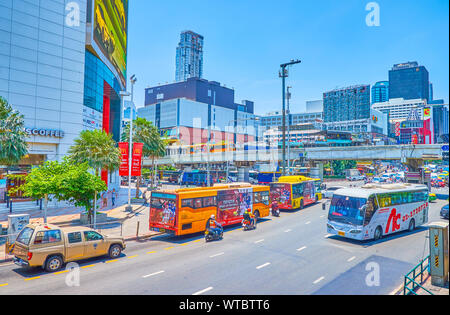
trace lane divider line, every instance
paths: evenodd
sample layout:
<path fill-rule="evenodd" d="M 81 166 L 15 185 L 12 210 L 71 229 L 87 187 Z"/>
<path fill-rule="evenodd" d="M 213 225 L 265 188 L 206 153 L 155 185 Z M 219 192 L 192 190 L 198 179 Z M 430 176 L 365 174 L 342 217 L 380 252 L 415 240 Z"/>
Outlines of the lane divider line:
<path fill-rule="evenodd" d="M 325 279 L 325 277 L 321 276 L 323 277 L 321 277 L 313 282 L 313 284 L 316 284 Z"/>
<path fill-rule="evenodd" d="M 199 295 L 209 291 L 213 289 L 213 287 L 209 287 L 205 289 L 192 294 L 193 295 Z"/>
<path fill-rule="evenodd" d="M 264 241 L 264 239 L 262 239 L 260 240 L 253 242 L 256 244 Z"/>
<path fill-rule="evenodd" d="M 287 233 L 292 231 L 293 230 L 289 229 L 283 232 Z"/>
<path fill-rule="evenodd" d="M 53 273 L 55 275 L 63 274 L 69 272 L 69 270 L 64 270 L 62 271 L 61 271 Z"/>
<path fill-rule="evenodd" d="M 210 256 L 210 258 L 218 257 L 219 256 L 224 255 L 224 252 L 223 252 Z"/>
<path fill-rule="evenodd" d="M 157 252 L 155 251 L 149 251 L 151 252 L 147 252 L 147 254 L 152 254 Z"/>
<path fill-rule="evenodd" d="M 166 250 L 170 250 L 174 248 L 173 246 L 172 247 L 168 247 L 164 249 Z"/>
<path fill-rule="evenodd" d="M 304 224 L 308 225 L 312 222 L 310 221 L 309 221 Z"/>
<path fill-rule="evenodd" d="M 302 247 L 296 250 L 300 252 L 301 251 L 307 248 L 305 245 L 304 247 Z"/>
<path fill-rule="evenodd" d="M 29 281 L 39 279 L 42 277 L 38 276 L 36 277 L 35 277 L 24 279 L 24 281 Z"/>
<path fill-rule="evenodd" d="M 10 285 L 7 283 L 3 283 L 5 284 L 0 284 L 0 287 L 4 287 Z"/>
<path fill-rule="evenodd" d="M 90 265 L 82 266 L 81 269 L 83 269 L 90 268 L 95 266 L 95 264 Z"/>
<path fill-rule="evenodd" d="M 147 278 L 152 276 L 160 274 L 166 272 L 162 270 L 151 274 L 150 274 L 143 276 L 143 278 Z"/>
<path fill-rule="evenodd" d="M 115 259 L 113 260 L 109 260 L 105 262 L 107 264 L 115 262 L 119 261 L 117 260 L 119 259 Z"/>
<path fill-rule="evenodd" d="M 269 265 L 270 265 L 269 261 L 268 263 L 266 263 L 255 268 L 257 269 L 261 269 Z"/>
<path fill-rule="evenodd" d="M 350 258 L 346 261 L 350 262 L 354 260 L 355 259 L 357 258 L 354 256 Z"/>
<path fill-rule="evenodd" d="M 138 255 L 133 255 L 135 256 L 130 256 L 126 258 L 131 259 L 138 257 Z"/>

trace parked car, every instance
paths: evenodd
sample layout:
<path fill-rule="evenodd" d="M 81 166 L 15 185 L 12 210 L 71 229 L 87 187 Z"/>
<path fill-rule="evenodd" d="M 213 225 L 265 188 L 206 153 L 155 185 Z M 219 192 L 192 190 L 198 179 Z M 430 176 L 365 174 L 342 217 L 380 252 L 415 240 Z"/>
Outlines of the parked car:
<path fill-rule="evenodd" d="M 110 237 L 97 232 L 92 229 L 84 227 L 73 227 L 63 228 L 49 224 L 28 224 L 19 234 L 14 244 L 13 252 L 14 258 L 14 263 L 23 267 L 41 267 L 48 272 L 54 272 L 60 270 L 65 263 L 72 262 L 95 257 L 108 256 L 113 259 L 117 258 L 126 247 L 123 237 Z"/>
<path fill-rule="evenodd" d="M 331 199 L 336 191 L 340 189 L 346 188 L 348 187 L 340 186 L 330 186 L 332 187 L 327 187 L 327 189 L 322 192 L 323 196 L 323 198 L 329 198 Z"/>
<path fill-rule="evenodd" d="M 365 176 L 363 175 L 352 175 L 354 176 L 349 176 L 348 175 L 347 180 L 352 181 L 357 181 L 364 180 L 365 178 Z"/>
<path fill-rule="evenodd" d="M 449 219 L 449 204 L 446 205 L 442 207 L 440 212 L 440 216 L 446 219 Z"/>

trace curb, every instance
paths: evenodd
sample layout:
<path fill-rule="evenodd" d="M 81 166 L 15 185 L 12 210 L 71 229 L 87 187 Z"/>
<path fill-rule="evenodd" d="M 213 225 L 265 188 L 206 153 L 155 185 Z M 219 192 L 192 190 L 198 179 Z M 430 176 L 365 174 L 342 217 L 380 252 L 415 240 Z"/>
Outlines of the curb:
<path fill-rule="evenodd" d="M 138 236 L 134 236 L 124 237 L 124 241 L 128 242 L 129 241 L 136 241 L 150 238 L 156 236 L 162 235 L 166 233 L 159 233 L 153 234 L 153 233 L 151 234 L 146 234 Z"/>

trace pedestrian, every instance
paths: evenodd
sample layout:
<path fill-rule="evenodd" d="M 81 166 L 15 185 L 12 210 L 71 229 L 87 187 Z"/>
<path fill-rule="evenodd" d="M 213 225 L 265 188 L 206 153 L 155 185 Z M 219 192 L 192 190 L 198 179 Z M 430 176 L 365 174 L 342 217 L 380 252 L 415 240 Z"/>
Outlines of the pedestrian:
<path fill-rule="evenodd" d="M 116 194 L 117 194 L 115 190 L 115 188 L 113 188 L 111 197 L 112 203 L 113 208 L 115 206 Z"/>
<path fill-rule="evenodd" d="M 106 192 L 103 192 L 102 195 L 103 207 L 107 207 L 107 196 Z"/>

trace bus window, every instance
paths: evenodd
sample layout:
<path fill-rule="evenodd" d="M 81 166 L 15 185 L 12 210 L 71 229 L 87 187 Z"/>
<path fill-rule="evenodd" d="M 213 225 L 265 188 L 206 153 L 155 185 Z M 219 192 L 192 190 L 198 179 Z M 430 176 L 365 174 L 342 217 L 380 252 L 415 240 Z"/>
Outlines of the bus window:
<path fill-rule="evenodd" d="M 194 208 L 193 203 L 193 199 L 185 199 L 183 200 L 182 201 L 182 207 L 187 207 Z"/>
<path fill-rule="evenodd" d="M 209 207 L 216 206 L 216 197 L 204 197 L 203 200 L 203 206 L 205 207 Z"/>
<path fill-rule="evenodd" d="M 197 209 L 204 207 L 202 205 L 202 198 L 197 198 L 195 199 L 194 200 L 194 208 Z"/>
<path fill-rule="evenodd" d="M 262 203 L 262 197 L 260 192 L 255 192 L 254 195 L 254 203 Z"/>
<path fill-rule="evenodd" d="M 370 196 L 368 200 L 366 210 L 365 209 L 364 226 L 365 226 L 369 224 L 373 216 L 378 209 L 378 207 L 376 203 L 376 200 L 374 196 Z"/>
<path fill-rule="evenodd" d="M 296 184 L 292 185 L 292 191 L 293 199 L 295 199 L 299 198 L 303 196 L 303 187 L 304 187 L 302 183 L 298 183 L 300 184 Z"/>
<path fill-rule="evenodd" d="M 269 192 L 270 191 L 264 191 L 266 192 L 261 192 L 262 202 L 264 204 L 268 206 L 270 201 Z"/>

